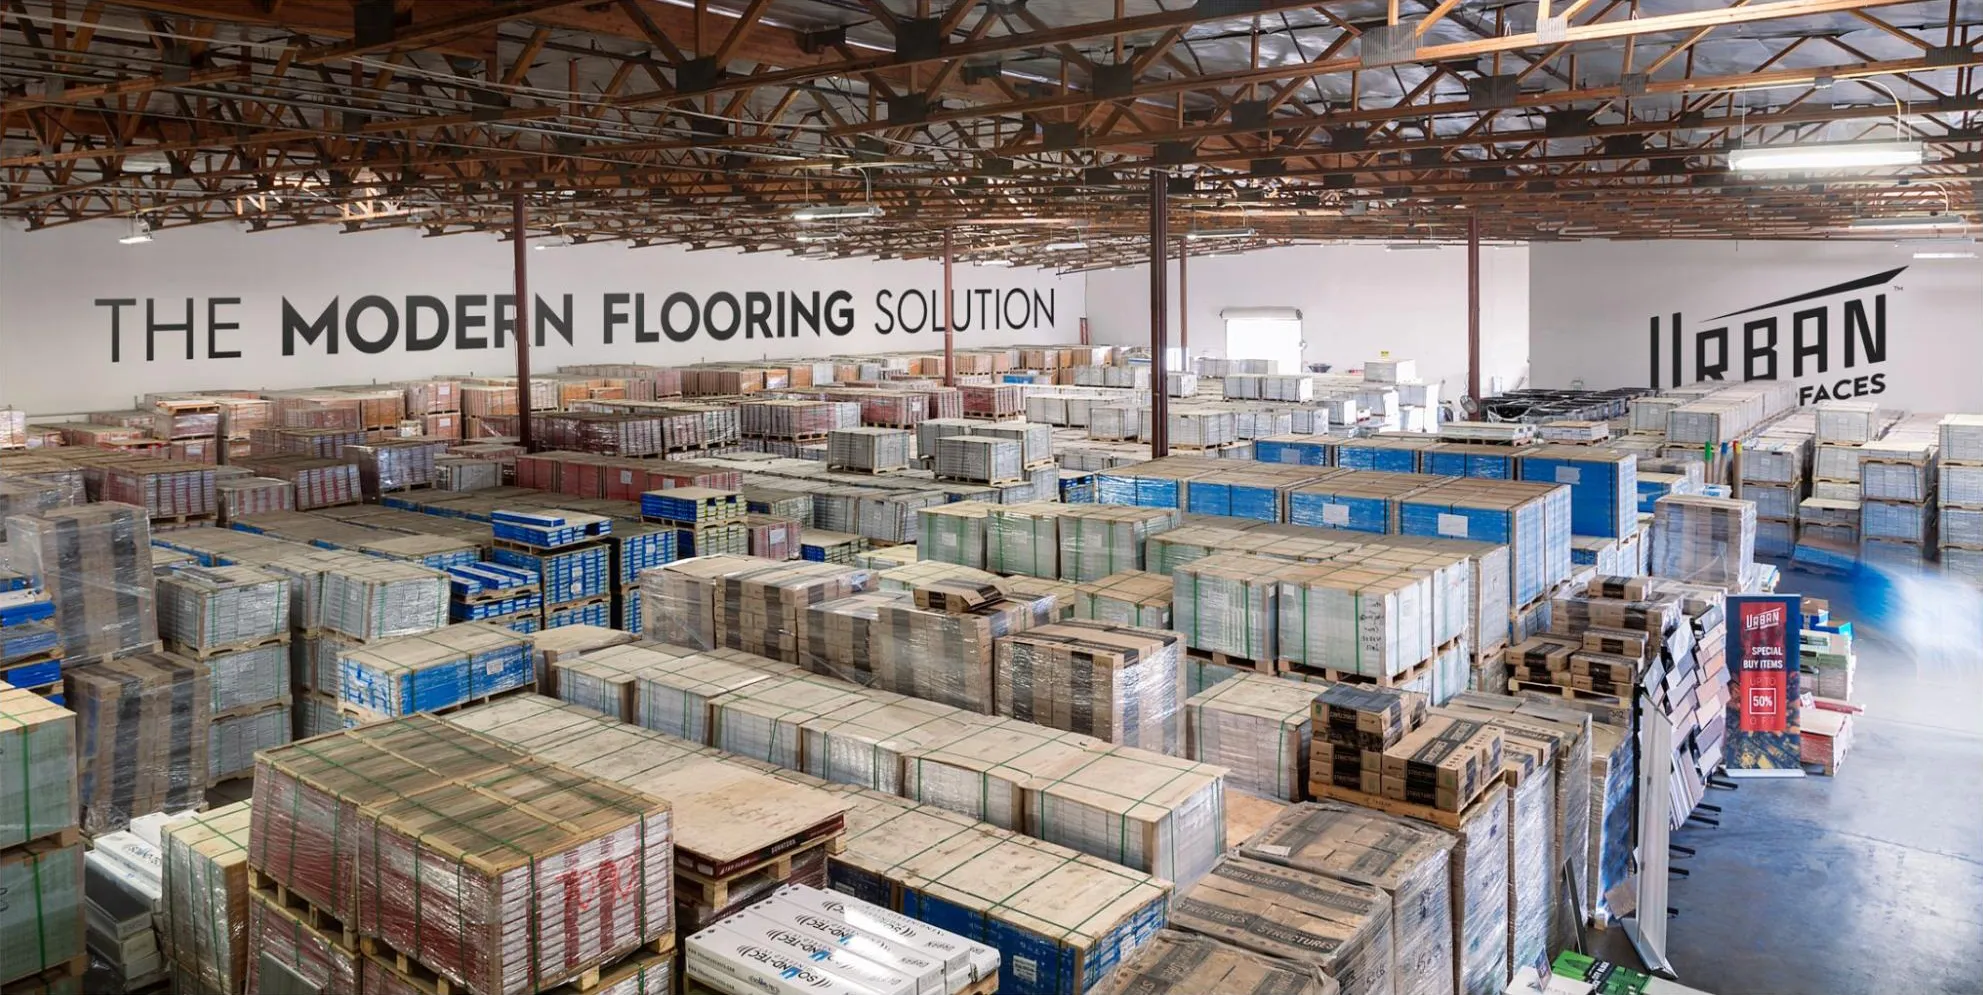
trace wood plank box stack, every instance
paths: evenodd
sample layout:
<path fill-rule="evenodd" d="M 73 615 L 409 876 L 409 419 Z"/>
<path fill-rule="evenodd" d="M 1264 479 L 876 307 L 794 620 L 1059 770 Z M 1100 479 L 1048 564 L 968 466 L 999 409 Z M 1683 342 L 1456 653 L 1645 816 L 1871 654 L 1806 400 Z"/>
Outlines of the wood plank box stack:
<path fill-rule="evenodd" d="M 1240 553 L 1221 553 L 1192 561 L 1173 570 L 1173 623 L 1192 649 L 1214 654 L 1214 660 L 1271 673 L 1280 654 L 1279 623 L 1282 579 L 1298 566 L 1279 559 Z"/>
<path fill-rule="evenodd" d="M 1128 995 L 1156 991 L 1205 992 L 1276 992 L 1285 995 L 1335 995 L 1344 990 L 1327 974 L 1274 957 L 1262 956 L 1215 939 L 1168 928 L 1161 931 L 1096 990 L 1096 995 Z"/>
<path fill-rule="evenodd" d="M 1443 812 L 1463 813 L 1478 795 L 1498 778 L 1501 766 L 1502 737 L 1499 731 L 1482 723 L 1431 716 L 1382 753 L 1382 789 L 1386 800 L 1430 807 Z"/>
<path fill-rule="evenodd" d="M 0 897 L 0 987 L 9 992 L 81 995 L 83 974 L 90 962 L 85 947 L 84 845 L 78 838 L 76 722 L 74 714 L 40 695 L 0 683 L 0 767 Z"/>
<path fill-rule="evenodd" d="M 1307 870 L 1239 856 L 1224 857 L 1198 885 L 1174 899 L 1171 911 L 1172 926 L 1244 950 L 1276 958 L 1276 963 L 1306 966 L 1332 980 L 1343 995 L 1385 995 L 1394 991 L 1392 898 L 1377 887 Z"/>
<path fill-rule="evenodd" d="M 248 956 L 248 874 L 247 861 L 252 803 L 243 801 L 169 822 L 161 831 L 161 887 L 164 915 L 160 930 L 168 956 L 178 968 L 196 978 L 202 990 L 235 995 L 244 992 Z"/>
<path fill-rule="evenodd" d="M 74 709 L 80 734 L 79 765 L 84 831 L 96 834 L 122 829 L 133 816 L 162 811 L 178 811 L 203 806 L 209 770 L 211 687 L 205 664 L 168 654 L 147 653 L 71 669 L 65 675 L 67 702 Z"/>
<path fill-rule="evenodd" d="M 929 609 L 912 603 L 879 604 L 870 634 L 875 687 L 989 715 L 995 710 L 994 679 L 995 640 L 1048 623 L 1054 608 L 1052 598 L 1000 599 L 956 612 Z"/>
<path fill-rule="evenodd" d="M 1292 802 L 1302 801 L 1308 790 L 1314 704 L 1321 687 L 1250 673 L 1241 673 L 1236 678 L 1222 681 L 1191 697 L 1186 704 L 1186 756 L 1191 759 L 1228 768 L 1228 785 L 1257 796 Z"/>
<path fill-rule="evenodd" d="M 663 799 L 552 764 L 426 715 L 349 730 L 259 755 L 248 864 L 264 885 L 341 921 L 368 953 L 390 958 L 403 971 L 417 965 L 475 995 L 521 995 L 591 974 L 643 948 L 659 952 L 672 946 L 674 861 L 670 804 Z M 570 898 L 573 881 L 611 882 L 619 900 L 585 908 Z"/>
<path fill-rule="evenodd" d="M 882 606 L 910 602 L 908 592 L 884 590 L 865 593 L 810 606 L 802 618 L 799 663 L 810 672 L 833 676 L 865 686 L 874 683 L 875 661 L 879 653 L 874 642 L 875 626 Z"/>
<path fill-rule="evenodd" d="M 1326 801 L 1293 805 L 1238 849 L 1239 855 L 1257 861 L 1289 867 L 1379 889 L 1391 899 L 1392 951 L 1391 980 L 1398 995 L 1431 995 L 1452 992 L 1454 980 L 1453 919 L 1449 874 L 1451 838 L 1436 828 L 1345 804 Z"/>
<path fill-rule="evenodd" d="M 1044 625 L 996 640 L 994 679 L 994 708 L 997 714 L 1170 755 L 1180 755 L 1184 744 L 1182 705 L 1182 639 L 1174 632 L 1094 621 L 1072 621 Z"/>
<path fill-rule="evenodd" d="M 1090 583 L 1077 586 L 1078 595 L 1073 609 L 1077 618 L 1160 629 L 1172 628 L 1173 581 L 1169 576 L 1136 570 L 1124 570 Z"/>
<path fill-rule="evenodd" d="M 432 632 L 403 637 L 354 648 L 340 654 L 341 708 L 363 721 L 450 708 L 534 686 L 534 668 L 529 639 L 495 622 L 473 622 L 447 626 Z"/>
<path fill-rule="evenodd" d="M 1316 797 L 1344 797 L 1354 801 L 1375 800 L 1383 795 L 1383 752 L 1401 741 L 1422 720 L 1426 705 L 1423 695 L 1392 688 L 1338 684 L 1327 687 L 1313 698 L 1310 790 Z"/>
<path fill-rule="evenodd" d="M 253 749 L 288 742 L 290 734 L 291 675 L 288 649 L 291 587 L 287 578 L 272 572 L 248 566 L 190 567 L 176 571 L 157 580 L 160 631 L 167 646 L 176 654 L 200 660 L 209 668 L 212 724 L 208 777 L 212 783 L 251 771 Z"/>
<path fill-rule="evenodd" d="M 752 567 L 724 574 L 715 602 L 714 621 L 725 647 L 796 664 L 801 643 L 801 619 L 809 606 L 862 593 L 872 588 L 876 580 L 872 570 L 840 564 L 759 560 Z"/>

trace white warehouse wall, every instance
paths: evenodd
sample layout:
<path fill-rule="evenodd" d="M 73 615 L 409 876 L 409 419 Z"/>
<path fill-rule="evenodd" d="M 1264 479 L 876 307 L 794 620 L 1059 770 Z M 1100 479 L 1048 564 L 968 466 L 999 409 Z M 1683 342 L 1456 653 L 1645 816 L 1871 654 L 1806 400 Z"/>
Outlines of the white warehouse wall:
<path fill-rule="evenodd" d="M 1540 386 L 1667 386 L 1706 378 L 1795 380 L 1806 402 L 1831 398 L 1860 398 L 1916 412 L 1983 410 L 1983 259 L 1914 259 L 1915 252 L 1952 247 L 1890 241 L 1663 241 L 1536 244 L 1531 248 L 1531 345 L 1535 382 Z"/>
<path fill-rule="evenodd" d="M 514 370 L 511 345 L 494 341 L 499 295 L 503 326 L 511 323 L 512 246 L 489 234 L 426 238 L 412 229 L 345 234 L 325 226 L 250 233 L 222 224 L 164 231 L 150 244 L 118 245 L 129 229 L 118 223 L 88 223 L 33 232 L 0 225 L 0 404 L 43 415 L 128 407 L 140 393 L 177 389 L 263 389 L 391 380 L 433 374 L 502 374 Z M 544 372 L 572 363 L 631 362 L 667 365 L 709 361 L 803 358 L 941 348 L 941 265 L 933 262 L 802 259 L 787 255 L 603 243 L 529 252 L 528 277 L 542 329 L 532 344 L 533 369 Z M 1076 342 L 1086 281 L 1040 269 L 956 269 L 959 348 Z M 730 335 L 712 338 L 710 320 Z"/>
<path fill-rule="evenodd" d="M 1387 350 L 1393 358 L 1415 359 L 1423 379 L 1444 381 L 1443 398 L 1463 394 L 1467 376 L 1466 250 L 1461 245 L 1398 253 L 1372 245 L 1294 246 L 1227 255 L 1193 255 L 1187 264 L 1190 348 L 1193 355 L 1225 356 L 1223 309 L 1234 307 L 1293 307 L 1303 312 L 1304 363 L 1327 362 L 1339 372 L 1358 367 Z M 1525 246 L 1487 246 L 1481 252 L 1482 366 L 1484 387 L 1499 377 L 1505 390 L 1522 384 L 1529 364 L 1529 252 Z M 1149 338 L 1148 266 L 1140 265 L 1088 273 L 1087 297 L 1092 339 L 1099 344 L 1146 344 Z M 1171 263 L 1171 344 L 1177 342 L 1177 273 Z"/>

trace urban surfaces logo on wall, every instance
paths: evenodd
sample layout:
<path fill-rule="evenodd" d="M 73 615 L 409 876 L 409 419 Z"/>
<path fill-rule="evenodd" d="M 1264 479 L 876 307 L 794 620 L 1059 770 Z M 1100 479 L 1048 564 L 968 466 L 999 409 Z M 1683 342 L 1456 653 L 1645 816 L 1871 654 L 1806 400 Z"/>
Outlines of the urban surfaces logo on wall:
<path fill-rule="evenodd" d="M 1886 392 L 1888 294 L 1901 289 L 1892 283 L 1907 267 L 1900 267 L 1700 320 L 1690 331 L 1682 313 L 1674 312 L 1663 326 L 1660 316 L 1650 318 L 1649 351 L 1650 385 L 1656 389 L 1703 380 L 1797 380 L 1802 402 L 1872 396 Z"/>
<path fill-rule="evenodd" d="M 279 346 L 281 356 L 320 354 L 506 349 L 518 323 L 516 300 L 512 294 L 410 295 L 396 298 L 377 294 L 303 301 L 244 302 L 240 297 L 178 298 L 100 298 L 93 301 L 104 319 L 110 361 L 171 359 L 182 351 L 185 359 L 239 359 L 255 339 Z M 942 332 L 945 312 L 939 290 L 876 290 L 867 316 L 853 292 L 844 289 L 686 293 L 605 293 L 583 306 L 570 294 L 532 297 L 532 345 L 578 344 L 580 339 L 629 348 L 665 342 L 768 340 L 846 336 L 864 325 L 878 335 Z M 954 290 L 950 305 L 958 333 L 1052 330 L 1055 324 L 1055 290 L 1003 287 Z"/>

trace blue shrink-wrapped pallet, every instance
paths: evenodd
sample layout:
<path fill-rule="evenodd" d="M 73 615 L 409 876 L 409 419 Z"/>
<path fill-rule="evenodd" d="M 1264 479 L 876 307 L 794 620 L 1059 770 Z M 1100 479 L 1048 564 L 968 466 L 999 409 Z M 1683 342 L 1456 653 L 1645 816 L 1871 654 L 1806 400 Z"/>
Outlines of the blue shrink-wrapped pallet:
<path fill-rule="evenodd" d="M 606 537 L 617 585 L 624 587 L 637 584 L 640 572 L 676 561 L 679 557 L 678 530 L 646 523 L 615 519 L 614 532 Z"/>
<path fill-rule="evenodd" d="M 1344 440 L 1337 437 L 1297 434 L 1274 436 L 1255 440 L 1254 457 L 1259 462 L 1329 467 L 1336 465 L 1336 448 Z"/>
<path fill-rule="evenodd" d="M 1407 473 L 1419 472 L 1422 452 L 1437 442 L 1432 438 L 1412 438 L 1370 437 L 1343 441 L 1337 448 L 1336 465 L 1342 468 Z"/>
<path fill-rule="evenodd" d="M 490 515 L 494 538 L 541 548 L 551 548 L 582 542 L 609 534 L 612 529 L 612 520 L 603 516 L 556 510 L 533 512 L 497 510 Z"/>
<path fill-rule="evenodd" d="M 381 717 L 400 716 L 450 707 L 532 685 L 534 676 L 529 639 L 490 622 L 450 625 L 436 631 L 345 649 L 339 656 L 341 704 L 346 710 Z"/>
<path fill-rule="evenodd" d="M 1542 598 L 1558 584 L 1567 579 L 1571 569 L 1570 491 L 1567 486 L 1464 478 L 1439 478 L 1439 482 L 1399 501 L 1398 512 L 1399 531 L 1405 534 L 1485 541 L 1509 546 L 1511 604 L 1518 608 Z"/>
<path fill-rule="evenodd" d="M 1523 481 L 1568 485 L 1571 490 L 1571 523 L 1574 534 L 1622 539 L 1636 525 L 1639 503 L 1636 454 L 1598 447 L 1578 446 L 1546 446 L 1525 450 L 1520 459 L 1520 476 Z"/>
<path fill-rule="evenodd" d="M 509 548 L 497 548 L 494 552 L 497 564 L 538 572 L 547 604 L 560 604 L 604 596 L 613 588 L 609 549 L 603 542 L 583 546 L 531 553 Z"/>
<path fill-rule="evenodd" d="M 1198 456 L 1172 456 L 1100 471 L 1096 478 L 1096 498 L 1098 503 L 1179 509 L 1186 508 L 1186 493 L 1192 480 L 1232 467 L 1216 459 Z"/>
<path fill-rule="evenodd" d="M 1288 520 L 1291 524 L 1385 534 L 1398 532 L 1396 506 L 1400 499 L 1439 482 L 1438 478 L 1415 474 L 1372 472 L 1341 472 L 1292 490 L 1288 495 Z"/>
<path fill-rule="evenodd" d="M 1463 443 L 1439 443 L 1424 450 L 1421 456 L 1421 472 L 1432 475 L 1506 480 L 1517 479 L 1516 464 L 1520 450 L 1514 447 Z"/>
<path fill-rule="evenodd" d="M 548 607 L 545 613 L 544 628 L 556 628 L 574 625 L 588 625 L 609 629 L 613 621 L 610 600 L 602 598 L 585 603 Z"/>

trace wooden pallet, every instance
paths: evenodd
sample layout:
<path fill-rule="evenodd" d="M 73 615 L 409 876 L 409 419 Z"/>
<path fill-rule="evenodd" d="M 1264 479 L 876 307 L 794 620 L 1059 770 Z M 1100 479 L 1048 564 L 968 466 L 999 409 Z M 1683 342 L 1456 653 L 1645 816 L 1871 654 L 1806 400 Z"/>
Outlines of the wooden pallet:
<path fill-rule="evenodd" d="M 285 884 L 250 866 L 248 870 L 249 889 L 256 890 L 299 922 L 335 940 L 339 940 L 345 949 L 355 951 L 360 948 L 356 930 L 346 925 L 342 918 L 289 891 Z"/>
<path fill-rule="evenodd" d="M 70 992 L 81 991 L 79 979 L 83 978 L 89 967 L 90 957 L 85 953 L 25 978 L 4 982 L 4 990 L 11 995 L 41 995 L 52 992 Z"/>
<path fill-rule="evenodd" d="M 619 961 L 589 968 L 561 984 L 541 989 L 546 995 L 578 995 L 619 984 L 645 971 L 670 968 L 676 940 L 671 932 L 644 944 Z M 471 990 L 431 970 L 379 938 L 367 935 L 359 937 L 359 948 L 366 957 L 404 983 L 425 995 L 457 995 Z"/>
<path fill-rule="evenodd" d="M 535 681 L 530 681 L 522 686 L 466 700 L 417 714 L 447 715 L 477 706 L 519 695 L 536 693 Z M 358 719 L 363 723 L 392 720 L 404 716 L 394 716 L 366 708 L 354 702 L 347 702 L 340 699 L 337 703 L 338 712 Z M 479 621 L 498 623 L 514 616 L 499 616 Z"/>
<path fill-rule="evenodd" d="M 1012 486 L 1029 483 L 1027 477 L 1003 478 L 989 481 L 943 476 L 938 475 L 935 479 L 942 482 L 967 484 L 976 487 L 995 487 Z"/>
<path fill-rule="evenodd" d="M 778 881 L 789 880 L 796 859 L 824 846 L 827 855 L 836 855 L 845 851 L 845 831 L 837 831 L 831 835 L 812 839 L 768 857 L 747 863 L 719 875 L 705 874 L 682 863 L 679 852 L 676 870 L 676 893 L 688 891 L 698 896 L 702 904 L 718 909 L 728 907 L 731 889 L 755 885 L 767 878 Z"/>
<path fill-rule="evenodd" d="M 197 648 L 169 639 L 163 641 L 166 651 L 180 656 L 204 661 L 223 655 L 249 651 L 275 645 L 286 645 L 290 639 L 290 632 L 286 630 L 271 636 L 202 648 Z"/>
<path fill-rule="evenodd" d="M 80 829 L 74 825 L 56 831 L 38 836 L 4 848 L 0 848 L 0 855 L 12 854 L 29 849 L 39 852 L 58 850 L 75 845 L 83 839 Z"/>
<path fill-rule="evenodd" d="M 1254 671 L 1263 674 L 1272 675 L 1283 671 L 1285 661 L 1265 660 L 1257 660 L 1200 648 L 1187 647 L 1185 657 L 1207 663 L 1237 669 Z"/>
<path fill-rule="evenodd" d="M 1434 660 L 1423 661 L 1398 674 L 1385 677 L 1377 677 L 1334 668 L 1320 668 L 1302 665 L 1283 659 L 1280 663 L 1282 673 L 1297 673 L 1318 676 L 1330 682 L 1385 687 L 1405 687 L 1422 678 L 1430 678 Z"/>
<path fill-rule="evenodd" d="M 1483 803 L 1494 804 L 1500 792 L 1506 791 L 1503 780 L 1496 777 L 1484 779 L 1482 791 L 1472 799 L 1458 812 L 1447 811 L 1430 806 L 1399 801 L 1338 786 L 1325 781 L 1310 780 L 1310 791 L 1317 799 L 1338 801 L 1396 816 L 1424 821 L 1452 830 L 1458 830 L 1477 810 Z"/>
<path fill-rule="evenodd" d="M 878 476 L 904 472 L 910 468 L 908 463 L 883 467 L 857 467 L 841 465 L 837 466 L 829 464 L 828 471 Z"/>

